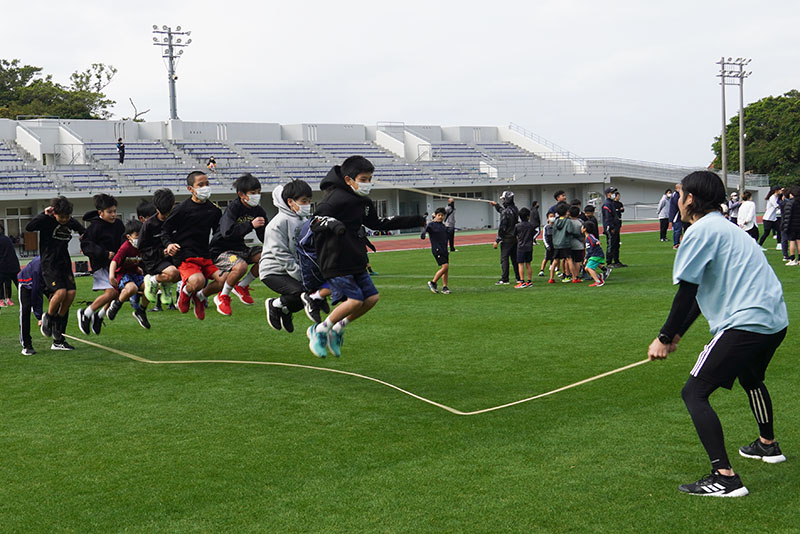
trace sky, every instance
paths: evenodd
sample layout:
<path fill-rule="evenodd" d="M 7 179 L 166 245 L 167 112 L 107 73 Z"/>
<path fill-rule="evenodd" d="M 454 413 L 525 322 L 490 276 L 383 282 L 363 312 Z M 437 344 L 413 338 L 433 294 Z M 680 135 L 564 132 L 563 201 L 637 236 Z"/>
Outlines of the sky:
<path fill-rule="evenodd" d="M 71 73 L 97 63 L 113 64 L 119 71 L 105 93 L 116 102 L 113 118 L 132 117 L 131 97 L 148 122 L 169 118 L 167 72 L 151 34 L 153 24 L 190 29 L 192 42 L 178 64 L 178 116 L 188 121 L 373 124 L 384 121 L 451 126 L 484 126 L 517 124 L 583 157 L 616 157 L 680 165 L 707 166 L 713 158 L 711 144 L 722 128 L 722 113 L 717 61 L 723 56 L 752 58 L 744 88 L 745 104 L 800 88 L 800 44 L 796 37 L 800 14 L 796 0 L 776 0 L 761 4 L 739 1 L 674 0 L 670 2 L 580 0 L 474 1 L 370 1 L 196 1 L 81 2 L 9 0 L 0 32 L 0 57 L 40 67 L 66 85 Z M 738 114 L 738 87 L 727 88 L 727 118 Z"/>

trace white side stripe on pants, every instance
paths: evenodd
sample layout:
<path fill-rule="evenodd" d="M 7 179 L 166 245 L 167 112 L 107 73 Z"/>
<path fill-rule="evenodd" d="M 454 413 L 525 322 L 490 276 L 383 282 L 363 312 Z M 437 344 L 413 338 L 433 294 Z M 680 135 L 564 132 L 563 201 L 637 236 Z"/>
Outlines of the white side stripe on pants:
<path fill-rule="evenodd" d="M 726 331 L 722 330 L 715 335 L 709 343 L 705 346 L 703 350 L 698 357 L 696 364 L 690 373 L 691 376 L 698 377 L 699 372 L 713 348 L 716 343 L 720 338 Z"/>
<path fill-rule="evenodd" d="M 748 391 L 756 418 L 757 422 L 761 424 L 765 424 L 769 422 L 764 400 L 760 389 Z"/>

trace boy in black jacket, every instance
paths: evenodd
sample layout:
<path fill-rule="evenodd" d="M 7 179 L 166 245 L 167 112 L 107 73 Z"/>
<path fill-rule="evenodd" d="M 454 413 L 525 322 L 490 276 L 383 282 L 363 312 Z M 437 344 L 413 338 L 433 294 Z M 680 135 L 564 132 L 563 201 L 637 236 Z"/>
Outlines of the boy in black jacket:
<path fill-rule="evenodd" d="M 208 296 L 217 293 L 222 287 L 223 282 L 218 269 L 213 263 L 209 249 L 209 237 L 212 231 L 218 228 L 221 215 L 220 209 L 209 200 L 211 193 L 207 175 L 199 171 L 192 171 L 187 177 L 187 189 L 191 192 L 192 196 L 176 206 L 164 222 L 161 238 L 167 255 L 173 257 L 181 276 L 183 283 L 178 301 L 178 308 L 181 313 L 187 313 L 193 300 L 195 316 L 200 320 L 204 319 Z M 206 285 L 208 278 L 210 283 Z"/>
<path fill-rule="evenodd" d="M 83 235 L 86 229 L 71 216 L 73 207 L 67 198 L 60 196 L 51 200 L 50 205 L 27 224 L 26 231 L 31 232 L 38 231 L 40 238 L 40 251 L 42 274 L 46 292 L 51 295 L 48 310 L 43 316 L 41 330 L 45 337 L 53 337 L 52 350 L 75 350 L 63 337 L 67 325 L 69 309 L 75 297 L 76 288 L 68 246 L 73 231 Z"/>
<path fill-rule="evenodd" d="M 441 277 L 443 283 L 442 294 L 451 294 L 448 285 L 449 259 L 449 254 L 447 249 L 449 236 L 448 228 L 443 224 L 446 214 L 445 208 L 437 208 L 434 213 L 433 220 L 424 227 L 420 237 L 424 240 L 427 232 L 430 238 L 431 250 L 433 255 L 440 267 L 435 274 L 432 280 L 428 282 L 428 288 L 434 293 L 438 293 L 437 282 Z"/>
<path fill-rule="evenodd" d="M 519 212 L 520 222 L 515 226 L 514 231 L 517 242 L 517 259 L 519 281 L 515 286 L 516 289 L 525 288 L 532 286 L 532 254 L 534 239 L 538 229 L 529 220 L 532 212 L 526 208 L 522 208 Z M 524 277 L 527 270 L 527 279 Z"/>
<path fill-rule="evenodd" d="M 103 293 L 95 299 L 89 307 L 77 309 L 77 317 L 80 331 L 86 335 L 100 333 L 107 305 L 117 298 L 119 293 L 110 283 L 108 268 L 111 261 L 124 240 L 125 230 L 124 223 L 117 219 L 117 201 L 113 196 L 105 194 L 98 194 L 93 197 L 96 209 L 86 213 L 83 217 L 84 222 L 91 222 L 81 241 L 81 249 L 90 260 L 93 274 L 93 291 L 102 291 Z"/>
<path fill-rule="evenodd" d="M 244 237 L 254 230 L 259 240 L 263 245 L 265 226 L 268 221 L 265 211 L 260 204 L 261 194 L 261 184 L 257 178 L 248 173 L 237 179 L 234 183 L 238 197 L 229 203 L 220 221 L 219 228 L 214 234 L 210 244 L 211 255 L 224 278 L 223 288 L 214 299 L 218 312 L 224 315 L 231 315 L 230 296 L 232 291 L 244 305 L 252 305 L 254 301 L 250 294 L 249 283 L 258 278 L 259 263 L 261 256 L 261 247 L 247 247 Z"/>
<path fill-rule="evenodd" d="M 513 266 L 513 270 L 517 283 L 520 283 L 517 260 L 517 240 L 514 231 L 515 227 L 518 222 L 518 210 L 514 203 L 514 194 L 510 191 L 503 191 L 500 197 L 502 207 L 492 200 L 490 203 L 500 214 L 500 221 L 498 227 L 498 234 L 493 248 L 497 249 L 500 243 L 501 255 L 501 278 L 495 285 L 505 285 L 509 284 L 509 259 Z"/>
<path fill-rule="evenodd" d="M 174 293 L 172 284 L 180 280 L 180 273 L 169 257 L 165 256 L 161 235 L 164 222 L 174 207 L 175 199 L 173 192 L 169 189 L 164 188 L 155 191 L 153 197 L 153 203 L 155 214 L 147 218 L 142 225 L 139 236 L 138 247 L 142 261 L 142 266 L 145 273 L 144 282 L 144 293 L 147 300 L 156 304 L 154 311 L 161 311 L 165 306 L 175 310 L 173 303 Z M 161 295 L 160 302 L 157 300 L 159 283 L 161 287 Z"/>
<path fill-rule="evenodd" d="M 334 166 L 319 185 L 325 196 L 319 204 L 311 225 L 321 273 L 342 301 L 321 324 L 309 327 L 307 334 L 310 340 L 309 346 L 312 352 L 319 357 L 325 357 L 329 348 L 338 357 L 341 353 L 343 330 L 346 325 L 368 312 L 378 301 L 379 295 L 367 271 L 367 252 L 358 234 L 362 224 L 373 230 L 385 231 L 394 229 L 420 227 L 426 223 L 422 216 L 400 216 L 387 219 L 379 219 L 373 202 L 368 198 L 374 166 L 363 156 L 351 156 L 345 160 L 341 166 Z"/>

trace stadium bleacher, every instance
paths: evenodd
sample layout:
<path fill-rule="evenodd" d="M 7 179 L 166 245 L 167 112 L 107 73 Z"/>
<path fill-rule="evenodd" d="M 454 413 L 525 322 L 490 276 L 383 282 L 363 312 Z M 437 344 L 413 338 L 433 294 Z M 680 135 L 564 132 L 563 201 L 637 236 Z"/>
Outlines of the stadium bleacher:
<path fill-rule="evenodd" d="M 482 143 L 475 145 L 479 150 L 493 158 L 538 158 L 531 152 L 529 152 L 516 145 L 509 143 Z"/>
<path fill-rule="evenodd" d="M 160 165 L 177 164 L 183 163 L 181 158 L 171 152 L 163 145 L 159 142 L 153 141 L 139 141 L 135 142 L 125 143 L 125 164 L 131 164 L 140 163 L 147 164 L 156 163 Z M 119 155 L 116 147 L 116 143 L 108 142 L 90 142 L 84 144 L 87 156 L 100 163 L 107 164 L 114 162 L 118 162 Z"/>
<path fill-rule="evenodd" d="M 214 157 L 219 167 L 242 162 L 246 159 L 228 146 L 220 142 L 210 142 L 174 142 L 175 146 L 189 156 L 196 159 L 205 165 L 210 156 Z"/>
<path fill-rule="evenodd" d="M 281 142 L 260 142 L 236 143 L 235 147 L 246 152 L 256 158 L 268 163 L 279 163 L 288 160 L 309 160 L 326 161 L 325 156 L 320 154 L 304 144 L 299 142 L 287 141 Z"/>
<path fill-rule="evenodd" d="M 4 142 L 0 141 L 0 168 L 3 168 L 13 166 L 21 166 L 24 162 L 22 158 L 18 156 L 15 152 L 8 147 Z"/>

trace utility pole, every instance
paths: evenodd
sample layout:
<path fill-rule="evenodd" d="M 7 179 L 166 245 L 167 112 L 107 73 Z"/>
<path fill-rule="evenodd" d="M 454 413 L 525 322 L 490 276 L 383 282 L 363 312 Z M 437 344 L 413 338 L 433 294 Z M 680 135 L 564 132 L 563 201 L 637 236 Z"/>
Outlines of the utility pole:
<path fill-rule="evenodd" d="M 153 37 L 154 45 L 162 47 L 162 57 L 167 60 L 168 79 L 169 83 L 170 115 L 170 119 L 178 119 L 177 113 L 176 82 L 178 78 L 175 68 L 177 61 L 184 52 L 183 48 L 191 44 L 192 40 L 188 39 L 184 44 L 183 38 L 178 36 L 190 36 L 192 31 L 182 31 L 181 26 L 177 26 L 175 30 L 165 25 L 160 28 L 156 25 L 153 25 L 153 33 L 158 34 Z"/>
<path fill-rule="evenodd" d="M 727 188 L 727 155 L 726 132 L 726 118 L 725 85 L 739 85 L 739 191 L 741 195 L 745 188 L 745 157 L 744 134 L 744 107 L 743 86 L 744 80 L 753 73 L 745 71 L 745 66 L 750 63 L 752 59 L 739 57 L 735 59 L 722 57 L 717 63 L 720 67 L 720 72 L 717 76 L 721 78 L 722 98 L 722 124 L 721 143 L 722 177 L 724 183 Z"/>

